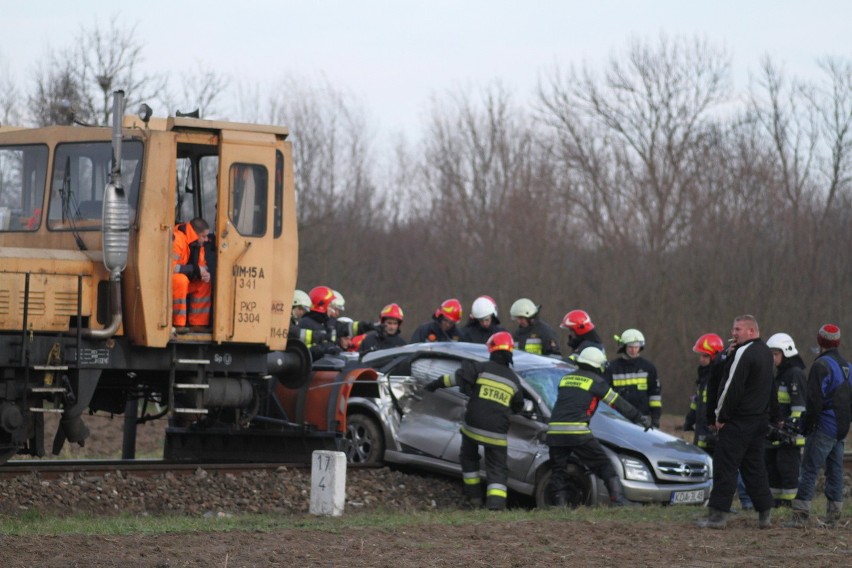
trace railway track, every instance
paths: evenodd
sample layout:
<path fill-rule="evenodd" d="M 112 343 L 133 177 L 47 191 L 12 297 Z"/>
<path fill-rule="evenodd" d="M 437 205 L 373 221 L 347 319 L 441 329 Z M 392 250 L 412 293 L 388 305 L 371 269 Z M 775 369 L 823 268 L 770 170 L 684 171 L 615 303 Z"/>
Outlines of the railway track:
<path fill-rule="evenodd" d="M 147 477 L 167 472 L 177 475 L 190 475 L 198 470 L 213 471 L 228 473 L 242 473 L 250 471 L 275 470 L 283 467 L 304 469 L 309 467 L 303 463 L 179 463 L 160 460 L 103 460 L 92 459 L 88 460 L 52 460 L 48 461 L 32 460 L 13 460 L 0 467 L 0 479 L 10 479 L 37 473 L 42 479 L 55 479 L 70 474 L 82 474 L 98 476 L 121 471 L 139 477 Z"/>
<path fill-rule="evenodd" d="M 0 480 L 36 474 L 43 479 L 56 479 L 65 475 L 83 474 L 95 477 L 117 472 L 127 473 L 139 477 L 147 477 L 167 472 L 177 475 L 190 475 L 201 469 L 208 472 L 241 473 L 253 471 L 274 471 L 280 468 L 297 469 L 308 469 L 310 465 L 301 462 L 242 463 L 218 462 L 199 463 L 171 462 L 157 459 L 115 460 L 85 459 L 87 460 L 13 460 L 0 467 Z M 373 465 L 349 464 L 346 466 L 351 469 L 364 469 L 382 467 Z"/>

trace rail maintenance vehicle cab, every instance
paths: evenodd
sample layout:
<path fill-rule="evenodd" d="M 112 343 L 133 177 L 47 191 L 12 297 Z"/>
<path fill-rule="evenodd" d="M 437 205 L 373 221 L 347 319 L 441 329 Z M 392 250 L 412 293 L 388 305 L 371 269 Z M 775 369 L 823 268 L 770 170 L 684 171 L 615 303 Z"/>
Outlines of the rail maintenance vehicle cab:
<path fill-rule="evenodd" d="M 123 116 L 123 92 L 114 93 L 112 127 L 53 126 L 37 129 L 0 127 L 0 465 L 16 454 L 44 456 L 45 416 L 60 416 L 52 450 L 57 454 L 65 442 L 83 444 L 89 433 L 83 414 L 96 411 L 125 415 L 123 457 L 134 458 L 136 424 L 161 417 L 168 419 L 164 457 L 170 460 L 305 460 L 313 449 L 335 448 L 344 429 L 347 384 L 330 386 L 321 393 L 306 393 L 311 364 L 309 352 L 299 341 L 287 339 L 297 272 L 298 247 L 292 153 L 286 127 L 204 120 L 187 117 L 152 118 L 146 104 L 137 116 Z M 213 288 L 209 327 L 179 330 L 173 325 L 172 242 L 176 225 L 201 216 L 211 227 L 205 250 Z"/>

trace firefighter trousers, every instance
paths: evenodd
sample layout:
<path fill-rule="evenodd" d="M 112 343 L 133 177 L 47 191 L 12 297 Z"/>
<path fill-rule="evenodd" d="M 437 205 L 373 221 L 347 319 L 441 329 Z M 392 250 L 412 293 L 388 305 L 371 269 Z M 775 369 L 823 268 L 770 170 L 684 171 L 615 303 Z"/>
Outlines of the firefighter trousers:
<path fill-rule="evenodd" d="M 504 502 L 507 496 L 508 464 L 508 452 L 506 446 L 497 446 L 483 443 L 487 484 L 486 497 L 490 500 L 498 499 Z M 460 453 L 460 463 L 465 483 L 464 487 L 465 495 L 471 497 L 481 497 L 482 492 L 479 474 L 480 466 L 479 443 L 466 435 L 462 434 Z"/>

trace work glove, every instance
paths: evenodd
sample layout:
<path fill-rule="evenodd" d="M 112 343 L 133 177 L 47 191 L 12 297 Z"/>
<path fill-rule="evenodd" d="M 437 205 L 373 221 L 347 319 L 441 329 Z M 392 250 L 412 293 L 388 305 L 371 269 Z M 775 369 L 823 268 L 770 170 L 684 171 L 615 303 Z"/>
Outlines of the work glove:
<path fill-rule="evenodd" d="M 646 432 L 653 427 L 651 418 L 648 416 L 642 416 L 637 422 L 637 424 L 643 427 Z"/>
<path fill-rule="evenodd" d="M 442 387 L 442 379 L 437 379 L 430 382 L 425 385 L 424 389 L 428 392 L 434 392 L 438 389 Z"/>
<path fill-rule="evenodd" d="M 651 424 L 653 428 L 658 429 L 660 428 L 660 422 L 659 418 L 655 417 L 651 417 Z"/>

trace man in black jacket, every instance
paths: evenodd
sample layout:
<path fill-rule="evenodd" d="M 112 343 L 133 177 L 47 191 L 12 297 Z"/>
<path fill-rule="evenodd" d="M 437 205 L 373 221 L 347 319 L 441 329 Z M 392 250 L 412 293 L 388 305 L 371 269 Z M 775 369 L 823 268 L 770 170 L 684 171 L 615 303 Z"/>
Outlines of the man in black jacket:
<path fill-rule="evenodd" d="M 741 472 L 747 491 L 759 515 L 759 527 L 771 528 L 771 511 L 774 501 L 770 491 L 764 455 L 765 440 L 769 424 L 769 416 L 774 377 L 774 364 L 772 352 L 761 339 L 757 322 L 753 316 L 744 315 L 736 318 L 733 323 L 731 344 L 719 388 L 715 417 L 718 436 L 714 457 L 714 476 L 708 516 L 698 522 L 701 528 L 725 529 L 727 513 L 730 509 L 736 488 L 737 470 Z"/>

